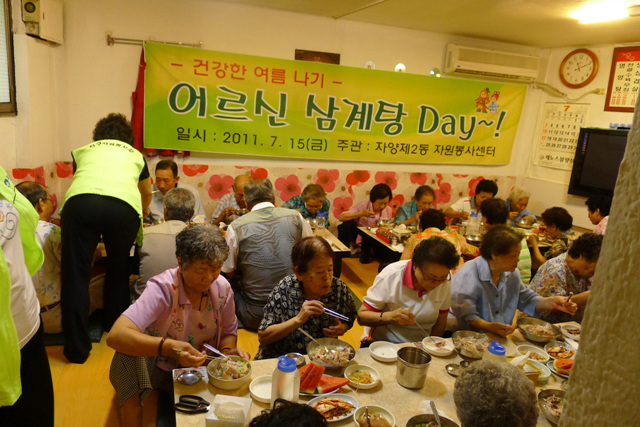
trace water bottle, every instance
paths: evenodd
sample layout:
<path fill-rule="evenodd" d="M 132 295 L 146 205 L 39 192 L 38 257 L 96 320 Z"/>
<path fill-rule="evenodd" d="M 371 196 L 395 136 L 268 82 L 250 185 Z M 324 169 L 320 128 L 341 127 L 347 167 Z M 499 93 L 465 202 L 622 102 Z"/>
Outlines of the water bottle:
<path fill-rule="evenodd" d="M 295 360 L 281 355 L 278 359 L 277 367 L 274 371 L 272 377 L 271 407 L 273 407 L 275 400 L 279 398 L 282 398 L 292 402 L 298 402 L 300 381 L 300 375 L 297 369 L 297 365 Z"/>
<path fill-rule="evenodd" d="M 467 235 L 475 235 L 479 234 L 479 220 L 476 212 L 472 212 L 470 216 L 468 225 L 467 230 Z"/>
<path fill-rule="evenodd" d="M 325 228 L 326 222 L 326 213 L 323 213 L 321 212 L 317 214 L 316 223 L 317 221 L 317 227 L 319 231 L 323 230 Z"/>
<path fill-rule="evenodd" d="M 487 350 L 484 354 L 485 355 L 484 360 L 490 360 L 507 362 L 506 351 L 504 347 L 496 340 L 492 341 Z"/>

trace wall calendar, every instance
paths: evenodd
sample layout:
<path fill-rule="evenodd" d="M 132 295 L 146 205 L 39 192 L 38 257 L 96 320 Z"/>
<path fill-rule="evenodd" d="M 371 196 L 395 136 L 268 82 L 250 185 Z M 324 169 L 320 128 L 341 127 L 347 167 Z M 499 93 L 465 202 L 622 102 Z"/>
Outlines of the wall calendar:
<path fill-rule="evenodd" d="M 540 136 L 537 147 L 534 164 L 542 166 L 565 170 L 570 170 L 572 169 L 577 140 L 580 132 L 580 128 L 585 126 L 586 118 L 589 111 L 589 104 L 545 103 L 544 114 Z"/>

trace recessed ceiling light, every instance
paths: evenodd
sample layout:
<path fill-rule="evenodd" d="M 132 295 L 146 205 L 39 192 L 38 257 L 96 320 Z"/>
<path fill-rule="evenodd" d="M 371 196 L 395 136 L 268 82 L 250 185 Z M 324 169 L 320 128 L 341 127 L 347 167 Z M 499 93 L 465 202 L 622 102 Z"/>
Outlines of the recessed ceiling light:
<path fill-rule="evenodd" d="M 629 0 L 603 0 L 600 1 L 588 3 L 572 14 L 571 16 L 583 24 L 615 20 L 625 18 L 629 16 L 628 8 L 630 4 Z"/>

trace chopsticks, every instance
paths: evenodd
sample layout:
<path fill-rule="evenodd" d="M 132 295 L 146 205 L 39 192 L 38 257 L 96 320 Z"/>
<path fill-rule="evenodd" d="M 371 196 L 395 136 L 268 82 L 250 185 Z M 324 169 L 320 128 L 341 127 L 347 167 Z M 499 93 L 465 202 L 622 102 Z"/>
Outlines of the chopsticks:
<path fill-rule="evenodd" d="M 346 316 L 332 310 L 325 308 L 324 307 L 324 312 L 327 314 L 337 318 L 341 320 L 347 321 L 347 322 L 351 320 Z M 305 302 L 308 302 L 308 300 L 305 300 Z"/>
<path fill-rule="evenodd" d="M 179 355 L 185 353 L 186 353 L 186 351 L 179 348 L 173 348 L 171 349 Z M 215 359 L 219 359 L 219 357 L 207 355 L 206 358 L 207 361 L 210 361 Z"/>

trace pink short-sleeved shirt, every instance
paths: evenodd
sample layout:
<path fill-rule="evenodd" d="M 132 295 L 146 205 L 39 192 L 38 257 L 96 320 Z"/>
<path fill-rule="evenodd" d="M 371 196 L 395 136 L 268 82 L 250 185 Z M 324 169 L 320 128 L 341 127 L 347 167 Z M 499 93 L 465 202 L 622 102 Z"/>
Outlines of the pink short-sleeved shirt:
<path fill-rule="evenodd" d="M 383 219 L 393 219 L 393 211 L 391 207 L 387 205 L 380 213 L 370 217 L 361 217 L 355 220 L 359 227 L 375 227 L 378 220 Z M 356 213 L 366 209 L 367 210 L 373 211 L 373 205 L 371 201 L 367 200 L 358 203 L 350 209 L 347 213 Z M 355 243 L 360 244 L 362 238 L 359 234 Z"/>
<path fill-rule="evenodd" d="M 188 342 L 196 349 L 203 350 L 203 344 L 208 343 L 219 348 L 220 339 L 227 335 L 237 335 L 237 321 L 233 296 L 233 292 L 228 282 L 223 276 L 219 276 L 210 287 L 205 309 L 199 311 L 193 308 L 187 296 L 179 269 L 175 267 L 149 279 L 146 288 L 138 300 L 122 314 L 128 318 L 142 331 L 153 336 L 159 336 Z M 176 361 L 170 358 L 158 358 L 158 366 L 165 370 L 171 370 L 177 366 Z"/>

